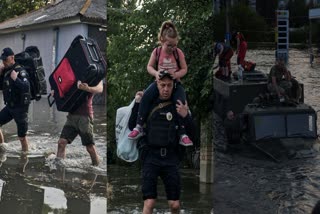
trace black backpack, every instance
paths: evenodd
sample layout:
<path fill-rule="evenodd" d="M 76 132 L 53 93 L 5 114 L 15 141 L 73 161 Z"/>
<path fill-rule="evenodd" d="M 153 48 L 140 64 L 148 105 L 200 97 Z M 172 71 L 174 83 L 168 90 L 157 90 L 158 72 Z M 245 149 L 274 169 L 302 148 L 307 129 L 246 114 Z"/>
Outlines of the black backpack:
<path fill-rule="evenodd" d="M 29 46 L 22 52 L 15 55 L 15 61 L 24 68 L 27 72 L 29 77 L 30 87 L 31 96 L 31 100 L 37 100 L 37 101 L 41 99 L 41 95 L 46 95 L 47 93 L 47 87 L 45 77 L 45 72 L 43 67 L 42 58 L 41 58 L 39 49 L 35 46 Z"/>

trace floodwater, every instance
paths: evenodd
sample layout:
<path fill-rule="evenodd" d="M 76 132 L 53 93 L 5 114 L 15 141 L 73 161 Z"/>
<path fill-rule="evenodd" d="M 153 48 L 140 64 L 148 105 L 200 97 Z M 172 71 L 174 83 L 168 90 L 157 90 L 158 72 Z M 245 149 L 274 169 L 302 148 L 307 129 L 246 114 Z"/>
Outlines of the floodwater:
<path fill-rule="evenodd" d="M 108 214 L 137 214 L 142 213 L 143 201 L 141 191 L 141 179 L 139 166 L 130 166 L 108 165 L 108 181 L 112 186 L 112 198 L 108 200 Z M 181 200 L 182 214 L 194 214 L 209 213 L 212 208 L 212 185 L 208 184 L 200 183 L 197 170 L 191 169 L 181 169 L 182 185 Z M 158 181 L 158 198 L 155 205 L 154 214 L 160 214 L 169 213 L 168 205 L 166 200 L 165 191 L 161 180 Z"/>
<path fill-rule="evenodd" d="M 315 204 L 320 198 L 320 158 L 319 153 L 315 150 L 310 150 L 302 149 L 299 155 L 282 159 L 280 163 L 275 162 L 250 147 L 226 153 L 215 151 L 215 176 L 213 200 L 214 213 L 221 214 L 247 214 L 251 213 L 268 214 L 306 214 L 311 212 Z M 320 86 L 319 82 L 320 74 L 320 58 L 315 59 L 314 65 L 310 66 L 308 50 L 290 49 L 289 56 L 288 68 L 297 79 L 304 84 L 304 101 L 313 107 L 316 111 L 320 111 Z M 250 50 L 247 54 L 247 60 L 251 60 L 257 63 L 256 69 L 268 73 L 271 67 L 274 63 L 274 50 Z M 216 138 L 215 145 L 218 147 L 225 142 L 221 126 L 221 122 L 217 119 L 215 122 L 216 128 L 215 132 Z M 282 150 L 281 144 L 276 141 L 271 142 L 266 142 L 276 149 Z M 290 144 L 303 144 L 301 139 L 290 140 Z M 317 123 L 319 134 L 320 122 L 318 119 Z M 233 64 L 235 69 L 235 60 Z"/>
<path fill-rule="evenodd" d="M 98 153 L 102 163 L 97 167 L 91 166 L 91 160 L 85 148 L 81 145 L 81 141 L 78 136 L 71 145 L 68 145 L 66 150 L 67 154 L 66 159 L 58 163 L 55 159 L 55 155 L 60 132 L 66 119 L 66 113 L 56 111 L 55 105 L 51 108 L 49 108 L 45 95 L 40 101 L 34 102 L 30 105 L 29 114 L 29 128 L 28 137 L 30 145 L 30 152 L 26 155 L 21 153 L 21 145 L 17 138 L 15 123 L 12 122 L 2 127 L 7 151 L 4 156 L 0 156 L 0 214 L 50 214 L 56 213 L 63 214 L 67 213 L 88 214 L 106 214 L 106 185 L 107 181 L 106 174 L 106 114 L 105 106 L 94 106 L 95 115 L 94 124 L 95 141 Z M 0 99 L 0 107 L 3 108 L 2 93 Z"/>

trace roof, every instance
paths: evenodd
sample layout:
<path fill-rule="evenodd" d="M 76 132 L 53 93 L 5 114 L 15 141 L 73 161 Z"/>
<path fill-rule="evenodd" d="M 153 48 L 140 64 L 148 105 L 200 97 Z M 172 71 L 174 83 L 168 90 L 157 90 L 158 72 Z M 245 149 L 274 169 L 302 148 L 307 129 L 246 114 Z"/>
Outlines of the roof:
<path fill-rule="evenodd" d="M 33 11 L 23 15 L 5 21 L 0 24 L 0 30 L 6 30 L 8 31 L 21 28 L 31 28 L 40 25 L 49 24 L 49 23 L 53 24 L 58 22 L 61 23 L 67 22 L 71 20 L 79 22 L 86 22 L 94 24 L 106 24 L 106 0 L 63 0 L 53 5 L 48 5 L 38 10 Z"/>

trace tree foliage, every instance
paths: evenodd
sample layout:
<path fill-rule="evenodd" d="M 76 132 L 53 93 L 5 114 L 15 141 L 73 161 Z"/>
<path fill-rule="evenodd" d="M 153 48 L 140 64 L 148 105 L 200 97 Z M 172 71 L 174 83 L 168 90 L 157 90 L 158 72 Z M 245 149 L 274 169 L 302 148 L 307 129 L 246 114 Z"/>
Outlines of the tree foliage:
<path fill-rule="evenodd" d="M 306 5 L 305 1 L 295 1 L 289 0 L 288 5 L 288 9 L 290 14 L 289 17 L 290 24 L 289 25 L 290 27 L 294 27 L 296 28 L 304 26 L 305 24 L 309 22 L 308 14 L 309 10 L 308 5 Z"/>
<path fill-rule="evenodd" d="M 147 73 L 146 66 L 152 51 L 157 45 L 157 35 L 162 22 L 169 19 L 175 22 L 181 38 L 178 45 L 184 52 L 188 66 L 188 73 L 182 80 L 187 93 L 189 103 L 193 110 L 195 116 L 199 117 L 206 114 L 208 103 L 208 99 L 212 87 L 211 83 L 210 68 L 212 65 L 209 55 L 213 39 L 213 27 L 212 2 L 205 0 L 192 1 L 182 0 L 174 0 L 170 1 L 164 0 L 143 0 L 140 5 L 135 1 L 122 1 L 127 4 L 122 3 L 115 6 L 114 1 L 108 2 L 108 10 L 107 8 L 109 33 L 107 38 L 108 44 L 107 53 L 109 66 L 108 67 L 108 105 L 107 109 L 108 121 L 108 140 L 114 139 L 114 121 L 116 109 L 124 105 L 128 105 L 137 90 L 141 90 L 147 87 L 152 81 L 152 77 Z"/>
<path fill-rule="evenodd" d="M 244 34 L 246 39 L 250 42 L 254 41 L 255 42 L 259 42 L 263 41 L 265 42 L 270 40 L 270 27 L 268 27 L 264 19 L 249 7 L 243 4 L 237 4 L 231 8 L 229 12 L 230 31 L 240 31 Z M 226 18 L 226 11 L 224 10 L 218 14 L 214 17 L 215 35 L 215 40 L 224 40 L 224 35 L 226 31 L 226 26 L 225 22 Z M 274 33 L 271 32 L 272 34 L 271 38 L 274 42 Z"/>
<path fill-rule="evenodd" d="M 24 14 L 33 10 L 38 9 L 43 6 L 47 4 L 48 4 L 48 0 L 0 0 L 0 22 L 4 21 L 10 18 Z"/>

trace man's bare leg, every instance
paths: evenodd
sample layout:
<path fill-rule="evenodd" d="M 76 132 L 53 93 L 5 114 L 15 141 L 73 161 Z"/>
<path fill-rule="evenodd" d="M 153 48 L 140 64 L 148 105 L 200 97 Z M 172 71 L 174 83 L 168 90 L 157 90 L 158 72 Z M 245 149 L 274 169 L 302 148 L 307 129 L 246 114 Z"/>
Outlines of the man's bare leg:
<path fill-rule="evenodd" d="M 91 145 L 87 145 L 86 148 L 88 152 L 90 155 L 92 161 L 92 165 L 97 166 L 99 165 L 100 161 L 96 151 L 95 145 L 93 144 L 89 144 Z"/>
<path fill-rule="evenodd" d="M 4 138 L 1 128 L 0 131 L 0 144 L 4 143 Z"/>
<path fill-rule="evenodd" d="M 179 214 L 180 212 L 180 201 L 178 200 L 172 201 L 174 200 L 169 200 L 168 202 L 170 209 L 171 213 L 174 214 Z"/>
<path fill-rule="evenodd" d="M 58 144 L 57 157 L 60 158 L 64 159 L 66 155 L 66 150 L 65 152 L 66 146 L 68 143 L 68 141 L 66 139 L 62 138 L 60 138 L 58 142 Z"/>
<path fill-rule="evenodd" d="M 29 149 L 29 144 L 26 136 L 24 137 L 19 137 L 19 139 L 21 143 L 22 150 L 23 152 L 27 152 Z"/>
<path fill-rule="evenodd" d="M 153 210 L 155 203 L 156 200 L 154 199 L 147 199 L 145 200 L 144 201 L 143 214 L 152 214 L 153 212 Z"/>

